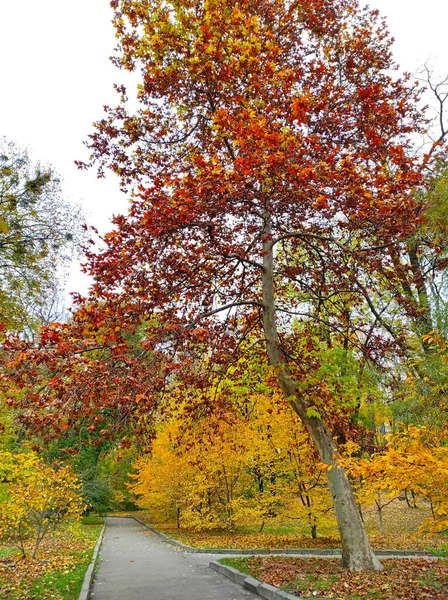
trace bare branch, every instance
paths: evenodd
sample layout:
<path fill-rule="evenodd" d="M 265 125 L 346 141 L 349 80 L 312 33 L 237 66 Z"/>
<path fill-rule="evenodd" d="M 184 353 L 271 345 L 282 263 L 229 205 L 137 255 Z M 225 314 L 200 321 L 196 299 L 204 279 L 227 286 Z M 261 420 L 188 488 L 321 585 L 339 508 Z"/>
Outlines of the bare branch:
<path fill-rule="evenodd" d="M 213 310 L 206 313 L 199 315 L 198 319 L 203 319 L 223 311 L 228 310 L 234 307 L 241 306 L 257 306 L 261 308 L 265 308 L 261 302 L 253 301 L 240 301 L 238 302 L 231 303 Z"/>

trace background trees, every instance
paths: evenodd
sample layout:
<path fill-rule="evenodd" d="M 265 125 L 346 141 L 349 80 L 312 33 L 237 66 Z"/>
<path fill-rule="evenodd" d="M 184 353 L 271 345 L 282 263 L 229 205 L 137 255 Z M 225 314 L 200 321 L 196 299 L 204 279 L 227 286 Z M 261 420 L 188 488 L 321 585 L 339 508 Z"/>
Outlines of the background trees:
<path fill-rule="evenodd" d="M 177 520 L 178 526 L 202 530 L 223 528 L 233 531 L 237 524 L 247 523 L 262 530 L 269 524 L 300 521 L 311 537 L 316 537 L 321 525 L 336 527 L 331 510 L 331 500 L 325 482 L 325 475 L 307 434 L 280 395 L 275 398 L 248 392 L 245 396 L 235 395 L 225 411 L 220 411 L 205 418 L 192 417 L 186 408 L 173 408 L 171 419 L 161 420 L 149 455 L 142 455 L 134 465 L 136 472 L 131 490 L 139 499 L 138 504 L 149 511 L 158 521 Z"/>
<path fill-rule="evenodd" d="M 62 280 L 66 269 L 79 248 L 82 237 L 82 216 L 79 209 L 63 198 L 58 177 L 48 165 L 33 165 L 26 151 L 22 150 L 12 143 L 2 139 L 0 143 L 0 263 L 1 267 L 0 290 L 0 317 L 9 329 L 29 336 L 34 334 L 38 324 L 46 324 L 56 319 L 64 309 Z"/>
<path fill-rule="evenodd" d="M 446 531 L 448 516 L 447 496 L 448 484 L 446 465 L 448 454 L 444 438 L 438 433 L 410 425 L 395 434 L 387 436 L 387 444 L 384 449 L 369 457 L 358 458 L 356 446 L 348 445 L 349 452 L 353 454 L 344 459 L 349 471 L 359 482 L 357 493 L 359 501 L 364 505 L 376 504 L 381 530 L 384 534 L 384 526 L 382 508 L 402 494 L 409 494 L 415 500 L 422 500 L 430 505 L 432 514 L 422 525 L 422 530 L 439 531 Z"/>

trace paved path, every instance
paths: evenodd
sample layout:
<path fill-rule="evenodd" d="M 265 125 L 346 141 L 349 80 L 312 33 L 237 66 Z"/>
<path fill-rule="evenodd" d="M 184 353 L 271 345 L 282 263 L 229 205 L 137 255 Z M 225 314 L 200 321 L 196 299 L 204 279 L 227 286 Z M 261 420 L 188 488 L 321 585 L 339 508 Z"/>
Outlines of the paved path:
<path fill-rule="evenodd" d="M 100 555 L 100 562 L 91 595 L 92 600 L 253 600 L 259 597 L 208 568 L 209 561 L 216 560 L 217 555 L 185 553 L 166 544 L 155 535 L 131 518 L 118 518 L 108 517 L 106 521 L 106 529 Z"/>

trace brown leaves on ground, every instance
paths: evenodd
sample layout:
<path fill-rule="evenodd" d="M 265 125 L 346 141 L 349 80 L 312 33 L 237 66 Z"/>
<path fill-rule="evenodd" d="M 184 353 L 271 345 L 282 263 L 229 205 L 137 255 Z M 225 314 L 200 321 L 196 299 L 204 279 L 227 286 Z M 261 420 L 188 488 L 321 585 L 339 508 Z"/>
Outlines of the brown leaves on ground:
<path fill-rule="evenodd" d="M 384 600 L 446 600 L 448 596 L 448 561 L 431 559 L 383 559 L 384 572 L 372 572 L 352 573 L 342 568 L 338 559 L 282 557 L 266 556 L 268 557 L 249 557 L 245 562 L 252 575 L 265 582 L 305 598 L 331 598 L 337 600 L 372 600 L 380 598 Z"/>
<path fill-rule="evenodd" d="M 70 570 L 73 568 L 75 562 L 73 556 L 61 556 L 45 553 L 41 553 L 41 558 L 37 559 L 18 557 L 4 559 L 0 559 L 0 598 L 6 598 L 13 596 L 28 598 L 33 598 L 29 594 L 29 586 L 38 578 L 53 571 Z"/>
<path fill-rule="evenodd" d="M 196 547 L 215 548 L 256 549 L 312 548 L 340 548 L 340 540 L 328 537 L 319 537 L 315 539 L 301 535 L 293 534 L 257 533 L 240 533 L 218 532 L 205 532 L 199 533 L 182 531 L 171 529 L 162 530 L 169 535 L 188 545 Z"/>
<path fill-rule="evenodd" d="M 404 550 L 425 550 L 429 548 L 435 548 L 439 549 L 447 545 L 447 539 L 443 535 L 433 536 L 418 535 L 409 533 L 395 534 L 388 534 L 382 535 L 378 533 L 369 535 L 369 541 L 373 548 L 378 549 L 391 550 L 395 549 Z"/>
<path fill-rule="evenodd" d="M 342 546 L 339 538 L 329 537 L 319 537 L 315 539 L 303 535 L 283 533 L 248 533 L 210 532 L 193 532 L 164 527 L 163 532 L 175 539 L 193 547 L 214 548 L 259 549 L 302 549 L 306 548 L 313 549 L 338 549 Z M 387 550 L 424 550 L 430 548 L 439 548 L 446 545 L 446 539 L 442 536 L 426 537 L 409 534 L 391 535 L 374 534 L 368 537 L 373 548 Z"/>
<path fill-rule="evenodd" d="M 0 558 L 0 599 L 36 600 L 59 599 L 63 597 L 51 585 L 51 575 L 72 573 L 78 564 L 83 553 L 93 547 L 98 536 L 98 527 L 90 529 L 93 531 L 82 531 L 76 536 L 72 534 L 62 535 L 53 540 L 44 540 L 40 547 L 38 557 L 34 560 L 30 556 L 24 557 L 16 552 Z M 38 587 L 38 595 L 33 590 L 33 586 L 40 577 L 44 578 L 48 577 L 48 584 L 43 584 L 44 589 Z"/>
<path fill-rule="evenodd" d="M 419 500 L 415 508 L 407 506 L 406 501 L 395 500 L 382 509 L 383 516 L 386 534 L 395 534 L 400 535 L 418 531 L 423 522 L 431 516 L 431 509 L 429 505 L 422 500 Z M 366 529 L 369 533 L 379 533 L 378 520 L 377 512 L 375 506 L 363 507 L 363 516 Z"/>

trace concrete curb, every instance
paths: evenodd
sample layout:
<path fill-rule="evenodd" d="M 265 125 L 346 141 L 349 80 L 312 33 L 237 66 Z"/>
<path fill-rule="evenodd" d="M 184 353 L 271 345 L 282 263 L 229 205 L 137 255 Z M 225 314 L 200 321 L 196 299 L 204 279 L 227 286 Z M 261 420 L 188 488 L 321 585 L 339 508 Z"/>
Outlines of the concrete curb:
<path fill-rule="evenodd" d="M 240 549 L 218 548 L 198 548 L 187 545 L 174 539 L 163 533 L 136 517 L 131 517 L 159 537 L 168 544 L 179 548 L 186 552 L 210 554 L 239 555 L 295 555 L 299 556 L 332 557 L 342 557 L 341 549 L 309 549 L 305 548 L 271 549 Z M 392 557 L 396 558 L 415 557 L 430 557 L 434 556 L 430 552 L 426 551 L 398 550 L 374 550 L 374 554 L 379 558 Z M 113 517 L 116 518 L 130 518 L 128 517 Z"/>
<path fill-rule="evenodd" d="M 300 600 L 300 597 L 291 594 L 283 591 L 269 584 L 264 583 L 239 571 L 233 567 L 227 566 L 215 561 L 209 562 L 209 567 L 213 570 L 223 575 L 238 584 L 242 586 L 266 600 Z"/>
<path fill-rule="evenodd" d="M 105 522 L 101 531 L 94 549 L 91 561 L 89 566 L 85 574 L 81 591 L 79 595 L 78 600 L 88 600 L 90 593 L 93 581 L 94 575 L 94 570 L 97 563 L 100 549 L 103 539 L 106 526 Z"/>

